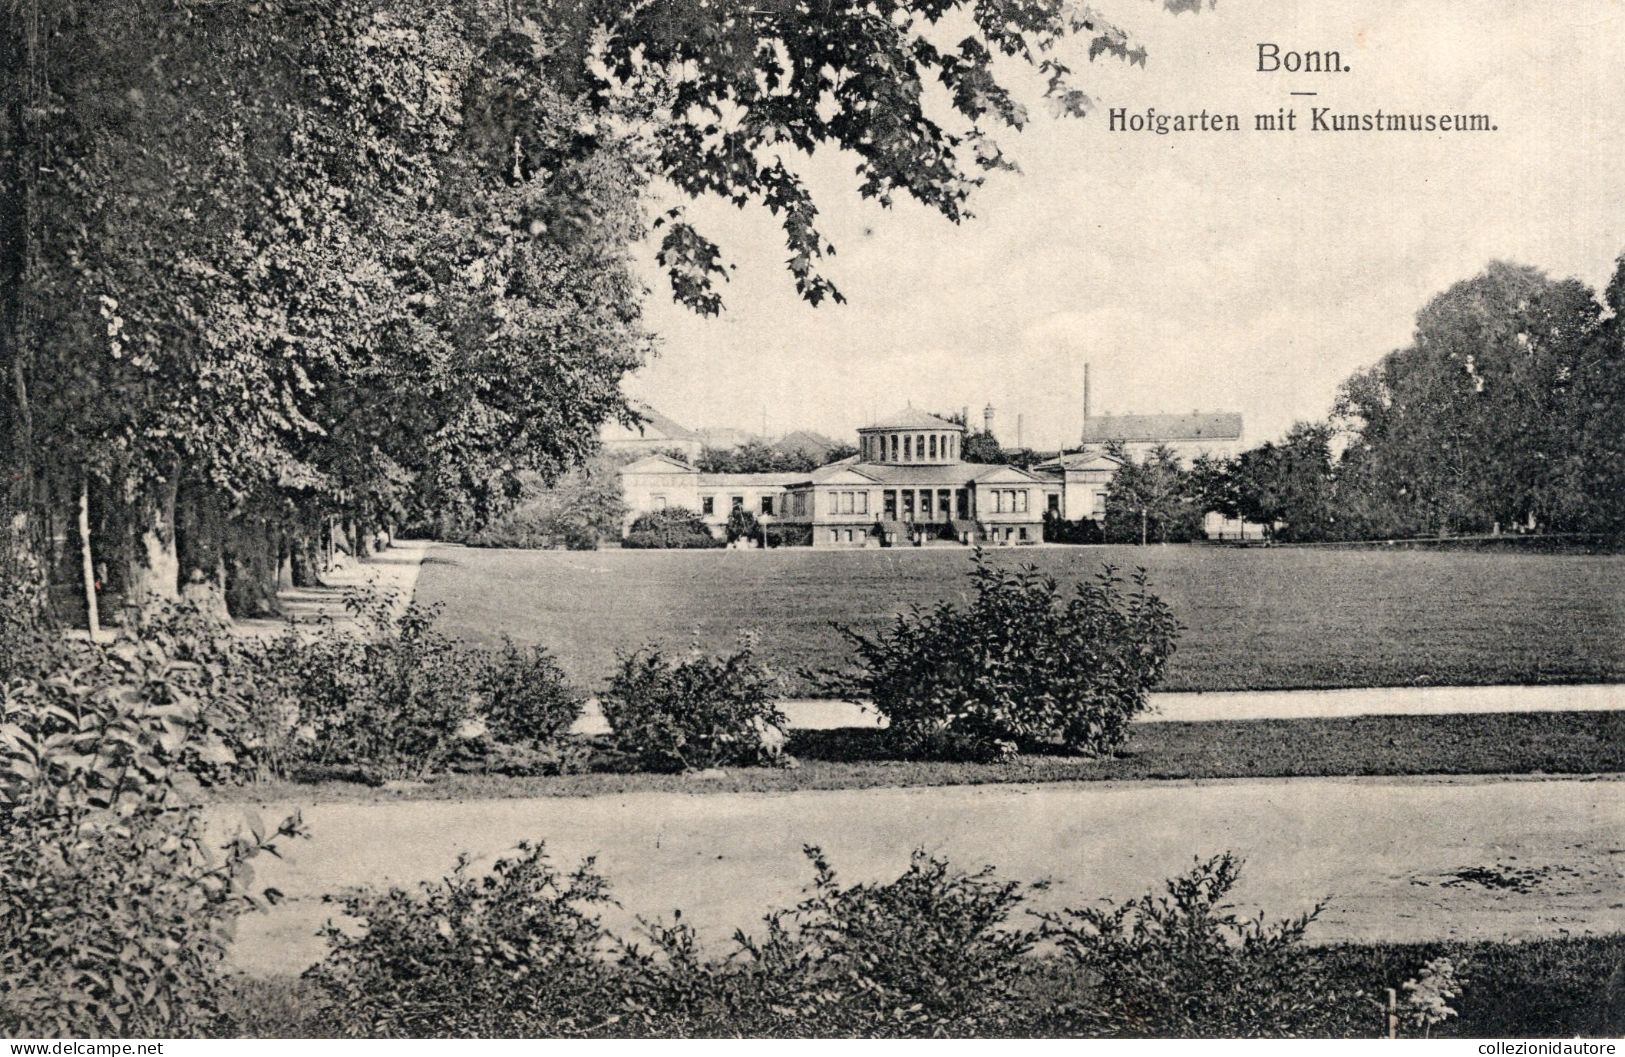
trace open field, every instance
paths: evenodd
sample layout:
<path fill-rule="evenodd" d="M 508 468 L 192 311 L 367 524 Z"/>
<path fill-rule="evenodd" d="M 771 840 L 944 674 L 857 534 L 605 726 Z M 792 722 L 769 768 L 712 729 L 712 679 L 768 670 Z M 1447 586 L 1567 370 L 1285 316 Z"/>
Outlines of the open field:
<path fill-rule="evenodd" d="M 1030 561 L 1064 581 L 1088 577 L 1104 562 L 1148 568 L 1154 585 L 1186 627 L 1163 690 L 1222 690 L 1373 686 L 1625 681 L 1625 557 L 1608 555 L 1155 546 L 1020 549 L 991 551 L 994 562 Z M 905 606 L 961 597 L 968 591 L 969 554 L 958 548 L 851 552 L 812 551 L 586 552 L 484 550 L 442 546 L 429 553 L 417 585 L 417 600 L 442 605 L 446 632 L 489 645 L 505 636 L 549 646 L 577 682 L 596 690 L 614 665 L 615 653 L 647 643 L 724 645 L 742 629 L 757 632 L 763 657 L 788 675 L 837 662 L 847 654 L 835 622 L 873 631 Z M 793 693 L 827 697 L 814 682 L 795 677 Z"/>
<path fill-rule="evenodd" d="M 424 783 L 385 788 L 344 781 L 287 782 L 225 787 L 215 791 L 219 801 L 297 800 L 308 803 L 586 796 L 658 792 L 694 794 L 1029 783 L 1258 778 L 1456 775 L 1589 775 L 1625 772 L 1625 712 L 1434 716 L 1380 716 L 1322 719 L 1146 723 L 1135 727 L 1121 755 L 1095 760 L 1059 755 L 1023 755 L 1004 763 L 904 760 L 889 755 L 879 730 L 854 728 L 791 731 L 788 749 L 801 764 L 795 768 L 732 768 L 718 774 L 680 775 L 617 771 L 543 776 L 451 774 Z"/>

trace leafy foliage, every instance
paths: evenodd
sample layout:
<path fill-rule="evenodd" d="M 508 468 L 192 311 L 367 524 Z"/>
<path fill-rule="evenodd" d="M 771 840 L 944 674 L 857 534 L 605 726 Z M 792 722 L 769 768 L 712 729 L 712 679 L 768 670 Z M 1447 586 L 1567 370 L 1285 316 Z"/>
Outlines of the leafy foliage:
<path fill-rule="evenodd" d="M 1324 907 L 1276 924 L 1239 917 L 1225 904 L 1240 874 L 1241 861 L 1227 853 L 1196 864 L 1188 873 L 1169 880 L 1162 895 L 1151 893 L 1124 904 L 1070 910 L 1045 917 L 1047 937 L 1091 979 L 1088 998 L 1077 1010 L 1084 1023 L 1101 1034 L 1135 1037 L 1216 1037 L 1313 1035 L 1334 1009 L 1355 1015 L 1370 1001 L 1355 989 L 1323 975 L 1302 945 L 1303 935 Z"/>
<path fill-rule="evenodd" d="M 233 756 L 206 718 L 213 703 L 200 697 L 194 662 L 177 658 L 174 643 L 156 635 L 139 643 L 77 644 L 34 671 L 12 671 L 0 687 L 0 1032 L 10 1037 L 169 1036 L 202 1034 L 217 1029 L 223 974 L 221 964 L 236 918 L 278 896 L 274 890 L 254 892 L 251 861 L 299 832 L 297 817 L 269 831 L 255 818 L 222 848 L 213 847 L 194 797 L 199 778 L 211 780 L 233 768 Z"/>
<path fill-rule="evenodd" d="M 947 861 L 916 850 L 906 871 L 891 882 L 843 886 L 820 848 L 807 847 L 816 874 L 804 899 L 792 908 L 769 913 L 761 939 L 737 932 L 735 959 L 722 963 L 701 960 L 692 930 L 684 925 L 650 928 L 660 960 L 634 962 L 640 969 L 631 1003 L 659 1034 L 700 1034 L 724 1030 L 750 1035 L 832 1037 L 961 1037 L 1005 1034 L 1019 1023 L 1027 995 L 1022 985 L 1035 968 L 1026 960 L 1036 937 L 1008 920 L 1023 902 L 1019 883 L 998 881 L 990 868 L 969 875 L 953 869 Z"/>
<path fill-rule="evenodd" d="M 567 681 L 562 670 L 552 656 L 542 647 L 522 648 L 505 639 L 503 647 L 490 658 L 483 689 L 485 696 L 484 720 L 489 733 L 499 743 L 544 747 L 567 733 L 584 708 L 585 697 Z"/>
<path fill-rule="evenodd" d="M 1165 446 L 1159 446 L 1137 461 L 1118 445 L 1108 445 L 1108 451 L 1119 464 L 1110 482 L 1106 498 L 1106 516 L 1103 529 L 1107 542 L 1127 543 L 1154 542 L 1188 542 L 1202 537 L 1203 497 L 1173 451 Z"/>
<path fill-rule="evenodd" d="M 716 538 L 699 514 L 679 506 L 644 513 L 634 520 L 622 542 L 623 547 L 638 549 L 704 549 L 722 546 L 722 541 Z"/>
<path fill-rule="evenodd" d="M 759 522 L 755 514 L 741 507 L 731 510 L 724 528 L 726 540 L 731 543 L 741 540 L 752 541 L 761 538 L 761 530 Z"/>
<path fill-rule="evenodd" d="M 1135 574 L 1131 593 L 1110 565 L 1064 600 L 1057 581 L 1030 564 L 1007 570 L 990 562 L 978 548 L 971 575 L 976 595 L 965 608 L 946 601 L 929 610 L 916 606 L 875 638 L 842 628 L 856 650 L 859 670 L 845 681 L 848 692 L 870 702 L 887 719 L 889 735 L 902 751 L 913 754 L 990 759 L 1012 754 L 1020 748 L 1058 742 L 1072 752 L 1107 753 L 1122 745 L 1130 719 L 1147 707 L 1147 692 L 1161 678 L 1179 629 L 1166 604 L 1150 591 L 1143 569 Z"/>
<path fill-rule="evenodd" d="M 786 762 L 782 752 L 786 719 L 778 708 L 779 680 L 758 663 L 748 638 L 734 652 L 713 656 L 695 649 L 682 658 L 669 658 L 656 646 L 621 656 L 618 668 L 598 702 L 611 727 L 613 747 L 652 771 L 679 771 L 730 765 L 755 766 Z"/>
<path fill-rule="evenodd" d="M 512 510 L 471 533 L 455 533 L 468 545 L 493 547 L 594 549 L 604 540 L 618 537 L 627 509 L 614 461 L 601 454 L 586 460 L 549 487 L 533 474 L 520 475 L 528 495 Z"/>
<path fill-rule="evenodd" d="M 307 974 L 320 990 L 324 1023 L 351 1037 L 559 1037 L 585 1034 L 616 1018 L 619 976 L 609 958 L 614 942 L 597 921 L 596 911 L 609 902 L 607 886 L 588 861 L 568 875 L 555 870 L 541 845 L 525 845 L 497 861 L 488 875 L 474 876 L 467 857 L 460 857 L 452 876 L 413 892 L 400 889 L 350 891 L 337 900 L 345 915 L 359 923 L 359 929 L 324 928 L 329 953 Z"/>

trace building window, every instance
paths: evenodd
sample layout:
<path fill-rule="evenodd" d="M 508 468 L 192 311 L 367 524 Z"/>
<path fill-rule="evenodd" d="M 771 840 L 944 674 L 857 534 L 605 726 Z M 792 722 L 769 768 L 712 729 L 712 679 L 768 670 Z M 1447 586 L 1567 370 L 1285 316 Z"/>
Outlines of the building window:
<path fill-rule="evenodd" d="M 888 489 L 883 492 L 883 519 L 890 521 L 897 519 L 897 494 L 895 490 Z"/>
<path fill-rule="evenodd" d="M 909 462 L 913 460 L 913 436 L 905 436 L 903 439 L 903 462 Z"/>
<path fill-rule="evenodd" d="M 894 462 L 898 461 L 898 436 L 894 434 L 890 436 L 890 461 Z"/>
<path fill-rule="evenodd" d="M 711 516 L 714 512 L 714 497 L 710 496 L 705 496 L 701 498 L 702 514 Z"/>
<path fill-rule="evenodd" d="M 926 443 L 924 434 L 916 436 L 916 452 L 918 461 L 925 461 Z"/>
<path fill-rule="evenodd" d="M 844 492 L 840 494 L 840 507 L 839 512 L 845 514 L 850 514 L 854 512 L 855 508 L 855 493 L 851 492 Z"/>
<path fill-rule="evenodd" d="M 1060 496 L 1052 493 L 1047 496 L 1047 508 L 1050 513 L 1058 515 L 1060 510 Z"/>
<path fill-rule="evenodd" d="M 742 510 L 744 506 L 744 497 L 740 495 L 731 496 L 731 510 L 736 511 Z"/>
<path fill-rule="evenodd" d="M 1020 540 L 1024 541 L 1028 539 L 1028 529 L 1025 527 L 1020 527 L 1018 530 Z"/>
<path fill-rule="evenodd" d="M 850 543 L 854 543 L 854 531 L 848 528 L 845 532 L 845 542 Z"/>
<path fill-rule="evenodd" d="M 915 494 L 913 490 L 910 489 L 902 491 L 903 508 L 903 519 L 910 522 L 913 518 L 915 498 Z"/>
<path fill-rule="evenodd" d="M 857 507 L 856 512 L 860 514 L 867 514 L 869 511 L 869 492 L 858 492 L 856 496 Z"/>
<path fill-rule="evenodd" d="M 929 457 L 934 460 L 937 458 L 937 435 L 934 434 L 930 436 L 929 445 Z"/>
<path fill-rule="evenodd" d="M 833 529 L 830 532 L 830 543 L 840 543 L 840 534 L 839 530 Z"/>
<path fill-rule="evenodd" d="M 1029 494 L 1027 490 L 1019 490 L 1013 493 L 1015 502 L 1014 508 L 1016 512 L 1027 512 L 1029 508 Z"/>
<path fill-rule="evenodd" d="M 772 515 L 774 512 L 774 498 L 770 495 L 763 495 L 760 501 L 760 512 L 765 515 Z"/>
<path fill-rule="evenodd" d="M 1106 508 L 1107 496 L 1105 491 L 1096 491 L 1094 494 L 1092 512 L 1094 520 L 1104 520 L 1106 513 Z"/>
<path fill-rule="evenodd" d="M 667 508 L 667 498 L 663 495 L 653 495 L 652 500 L 653 510 L 663 510 Z"/>
<path fill-rule="evenodd" d="M 993 491 L 994 507 L 995 513 L 1002 513 L 1005 509 L 1005 493 L 1002 489 Z"/>

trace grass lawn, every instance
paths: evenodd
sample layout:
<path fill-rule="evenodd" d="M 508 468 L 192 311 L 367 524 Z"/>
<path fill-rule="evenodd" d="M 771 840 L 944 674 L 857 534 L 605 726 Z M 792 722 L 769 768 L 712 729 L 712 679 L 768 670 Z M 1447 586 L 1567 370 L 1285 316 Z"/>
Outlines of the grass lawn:
<path fill-rule="evenodd" d="M 792 731 L 788 749 L 801 762 L 797 768 L 734 768 L 712 775 L 679 775 L 601 771 L 553 776 L 450 774 L 422 784 L 385 788 L 340 781 L 266 783 L 216 790 L 218 800 L 321 802 L 414 799 L 486 799 L 605 795 L 643 791 L 706 793 L 1074 781 L 1496 774 L 1563 775 L 1625 772 L 1625 713 L 1576 712 L 1159 723 L 1136 725 L 1122 754 L 1097 761 L 1059 755 L 1024 755 L 1004 764 L 901 760 L 888 754 L 879 730 L 854 728 Z"/>
<path fill-rule="evenodd" d="M 1126 568 L 1142 564 L 1186 628 L 1162 690 L 1218 690 L 1625 681 L 1625 556 L 1408 550 L 1154 546 L 1002 549 L 990 553 L 996 562 L 1031 561 L 1065 582 L 1091 576 L 1105 560 Z M 575 681 L 596 691 L 615 664 L 615 653 L 645 644 L 726 646 L 744 629 L 757 633 L 763 658 L 794 680 L 793 693 L 828 696 L 795 673 L 841 662 L 848 650 L 834 623 L 875 630 L 906 606 L 962 597 L 968 590 L 969 555 L 963 549 L 839 552 L 809 550 L 580 553 L 440 547 L 430 553 L 417 584 L 416 598 L 443 606 L 442 629 L 471 641 L 495 645 L 505 636 L 552 649 Z"/>
<path fill-rule="evenodd" d="M 1625 1027 L 1625 1018 L 1617 1007 L 1610 1013 L 1605 993 L 1611 975 L 1625 960 L 1625 937 L 1609 936 L 1518 942 L 1338 945 L 1315 948 L 1312 954 L 1329 974 L 1377 996 L 1415 975 L 1420 964 L 1444 955 L 1462 967 L 1465 984 L 1461 996 L 1451 1003 L 1457 1014 L 1432 1033 L 1435 1038 L 1555 1038 L 1592 1035 L 1617 1036 Z M 316 988 L 297 976 L 266 979 L 242 978 L 223 1005 L 239 1036 L 259 1038 L 331 1037 L 341 1030 L 321 1017 Z M 1013 1033 L 1037 1036 L 1066 1033 L 1065 1025 L 1053 1015 L 1056 1008 L 1079 999 L 1078 978 L 1055 963 L 1039 962 L 1030 990 L 1029 1006 L 1017 1018 L 1027 1028 Z M 1323 1037 L 1379 1038 L 1385 1029 L 1383 1014 L 1373 1005 L 1369 1019 L 1353 1021 L 1329 1017 L 1317 1031 Z M 728 1025 L 713 1025 L 715 1034 L 728 1035 Z"/>

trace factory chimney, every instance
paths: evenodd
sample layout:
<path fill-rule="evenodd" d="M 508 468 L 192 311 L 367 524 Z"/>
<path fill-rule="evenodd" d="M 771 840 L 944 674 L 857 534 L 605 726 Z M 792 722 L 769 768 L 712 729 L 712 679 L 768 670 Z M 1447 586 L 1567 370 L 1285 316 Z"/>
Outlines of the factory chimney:
<path fill-rule="evenodd" d="M 1090 365 L 1086 362 L 1083 367 L 1083 387 L 1082 391 L 1083 403 L 1083 415 L 1086 426 L 1090 416 Z"/>
<path fill-rule="evenodd" d="M 1017 449 L 1023 449 L 1025 446 L 1023 440 L 1023 430 L 1024 416 L 1018 412 L 1016 430 L 1016 445 Z"/>
<path fill-rule="evenodd" d="M 995 410 L 992 404 L 988 403 L 983 410 L 984 432 L 990 435 L 993 433 L 994 418 Z"/>

